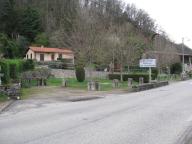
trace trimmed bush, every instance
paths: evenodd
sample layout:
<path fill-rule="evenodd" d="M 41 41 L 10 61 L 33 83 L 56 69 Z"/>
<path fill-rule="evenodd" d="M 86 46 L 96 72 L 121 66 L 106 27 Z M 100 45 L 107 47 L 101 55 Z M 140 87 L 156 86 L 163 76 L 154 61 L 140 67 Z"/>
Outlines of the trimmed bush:
<path fill-rule="evenodd" d="M 19 73 L 23 72 L 23 68 L 24 70 L 23 66 L 24 62 L 23 60 L 21 61 L 20 62 L 17 66 L 18 71 Z"/>
<path fill-rule="evenodd" d="M 66 68 L 63 62 L 57 61 L 53 62 L 51 62 L 48 64 L 49 68 L 56 69 L 65 69 Z"/>
<path fill-rule="evenodd" d="M 4 76 L 2 78 L 2 83 L 4 84 L 8 84 L 10 81 L 10 75 L 9 64 L 6 62 L 0 61 L 1 71 L 2 74 L 3 72 Z"/>
<path fill-rule="evenodd" d="M 159 73 L 158 69 L 156 68 L 152 68 L 152 74 L 153 74 L 156 79 Z"/>
<path fill-rule="evenodd" d="M 50 62 L 48 64 L 49 68 L 56 69 L 72 69 L 73 71 L 74 67 L 74 64 L 71 62 L 67 62 L 70 60 L 60 60 L 62 61 L 58 61 Z"/>
<path fill-rule="evenodd" d="M 35 66 L 35 64 L 33 60 L 27 59 L 29 60 L 24 61 L 23 64 L 23 71 L 34 70 Z"/>
<path fill-rule="evenodd" d="M 129 68 L 129 72 L 134 73 L 147 73 L 149 69 L 150 68 L 142 68 L 138 66 L 128 66 L 130 67 L 126 66 L 124 67 L 125 71 L 128 71 Z"/>
<path fill-rule="evenodd" d="M 182 70 L 182 64 L 180 63 L 174 63 L 176 64 L 172 64 L 171 67 L 171 74 L 181 74 Z"/>
<path fill-rule="evenodd" d="M 127 78 L 132 78 L 134 81 L 139 82 L 139 78 L 142 77 L 144 78 L 144 82 L 147 83 L 149 82 L 149 74 L 147 73 L 139 74 L 141 73 L 137 73 L 133 74 L 124 74 L 123 77 L 123 81 L 127 81 L 129 79 Z M 120 74 L 109 74 L 108 76 L 110 80 L 112 80 L 116 79 L 120 80 Z M 156 78 L 154 74 L 152 74 L 152 79 L 155 79 Z"/>
<path fill-rule="evenodd" d="M 19 68 L 20 67 L 15 64 L 11 64 L 9 65 L 10 73 L 10 78 L 15 80 L 16 79 L 18 78 L 19 70 L 18 71 Z"/>
<path fill-rule="evenodd" d="M 76 75 L 76 78 L 78 82 L 84 82 L 85 78 L 85 71 L 83 67 L 76 67 L 75 71 Z"/>

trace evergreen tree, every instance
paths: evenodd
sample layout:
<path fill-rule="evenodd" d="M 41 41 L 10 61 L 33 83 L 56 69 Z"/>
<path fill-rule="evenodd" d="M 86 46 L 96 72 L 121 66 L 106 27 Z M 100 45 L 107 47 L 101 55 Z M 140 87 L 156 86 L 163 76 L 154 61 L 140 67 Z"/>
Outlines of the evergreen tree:
<path fill-rule="evenodd" d="M 0 50 L 4 55 L 5 58 L 17 58 L 19 55 L 19 48 L 17 44 L 14 40 L 10 40 L 6 35 L 2 34 L 0 34 Z"/>
<path fill-rule="evenodd" d="M 23 36 L 19 36 L 16 41 L 16 42 L 18 46 L 19 55 L 18 56 L 22 58 L 23 58 L 26 53 L 27 50 L 29 45 L 29 41 L 27 40 L 28 39 Z"/>
<path fill-rule="evenodd" d="M 49 41 L 48 37 L 45 33 L 41 33 L 36 36 L 34 41 L 35 45 L 42 46 L 43 45 L 44 46 L 48 46 L 49 45 Z"/>
<path fill-rule="evenodd" d="M 6 33 L 8 36 L 13 38 L 14 37 L 17 35 L 16 29 L 17 27 L 17 11 L 15 9 L 15 1 L 13 0 L 1 0 L 0 3 L 0 32 Z"/>
<path fill-rule="evenodd" d="M 22 11 L 21 12 L 19 19 L 19 25 L 18 30 L 19 34 L 27 38 L 28 38 L 28 40 L 32 42 L 38 33 L 42 31 L 42 29 L 40 15 L 36 10 L 29 7 L 27 8 Z"/>

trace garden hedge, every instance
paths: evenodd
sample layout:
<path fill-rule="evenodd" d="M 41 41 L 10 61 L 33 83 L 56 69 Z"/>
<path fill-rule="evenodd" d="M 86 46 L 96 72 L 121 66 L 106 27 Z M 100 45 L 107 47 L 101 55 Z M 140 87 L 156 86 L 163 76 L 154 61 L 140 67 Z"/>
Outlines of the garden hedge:
<path fill-rule="evenodd" d="M 142 77 L 144 78 L 144 82 L 147 83 L 149 82 L 149 74 L 147 73 L 141 73 L 143 74 L 139 73 L 134 73 L 136 74 L 123 74 L 123 81 L 127 81 L 129 77 L 130 78 L 133 78 L 134 81 L 139 82 L 139 78 Z M 109 74 L 108 76 L 110 80 L 112 80 L 116 79 L 120 80 L 120 74 Z M 152 74 L 152 79 L 155 79 L 156 77 L 156 75 L 154 74 Z"/>
<path fill-rule="evenodd" d="M 22 67 L 23 71 L 25 71 L 34 70 L 35 66 L 35 65 L 34 61 L 29 59 L 30 60 L 24 60 L 23 63 L 23 69 Z"/>
<path fill-rule="evenodd" d="M 9 63 L 10 74 L 10 78 L 16 80 L 14 79 L 18 79 L 19 71 L 19 66 L 15 64 L 11 63 L 10 65 Z"/>
<path fill-rule="evenodd" d="M 14 59 L 4 59 L 0 60 L 1 72 L 5 75 L 2 78 L 3 85 L 4 84 L 8 84 L 12 78 L 12 80 L 17 80 L 19 78 L 19 74 L 24 71 L 33 70 L 35 66 L 33 61 L 31 60 Z"/>
<path fill-rule="evenodd" d="M 8 84 L 10 81 L 10 73 L 9 64 L 5 62 L 1 61 L 0 60 L 1 72 L 2 73 L 5 75 L 2 77 L 2 83 L 4 84 Z"/>

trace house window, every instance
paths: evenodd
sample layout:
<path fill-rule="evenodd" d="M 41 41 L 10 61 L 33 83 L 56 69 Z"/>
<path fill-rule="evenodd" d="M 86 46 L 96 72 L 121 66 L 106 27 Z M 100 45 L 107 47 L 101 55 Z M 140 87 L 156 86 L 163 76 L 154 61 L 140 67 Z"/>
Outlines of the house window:
<path fill-rule="evenodd" d="M 53 53 L 51 56 L 51 60 L 54 61 L 55 59 L 55 55 Z"/>
<path fill-rule="evenodd" d="M 27 60 L 28 58 L 28 53 L 26 56 Z"/>
<path fill-rule="evenodd" d="M 59 54 L 59 59 L 62 59 L 62 54 Z"/>
<path fill-rule="evenodd" d="M 32 53 L 31 55 L 31 60 L 32 58 Z"/>
<path fill-rule="evenodd" d="M 40 54 L 40 61 L 44 61 L 44 54 Z"/>

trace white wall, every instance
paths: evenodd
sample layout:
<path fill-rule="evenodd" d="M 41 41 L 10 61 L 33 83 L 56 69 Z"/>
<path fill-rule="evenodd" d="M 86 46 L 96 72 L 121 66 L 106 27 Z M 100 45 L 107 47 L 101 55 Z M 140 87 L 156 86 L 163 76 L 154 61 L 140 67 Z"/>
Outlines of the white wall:
<path fill-rule="evenodd" d="M 25 59 L 31 59 L 35 59 L 35 53 L 31 50 L 29 49 L 25 57 Z M 32 58 L 31 57 L 32 54 Z M 28 58 L 27 57 L 28 55 Z"/>
<path fill-rule="evenodd" d="M 32 59 L 39 61 L 40 61 L 40 54 L 44 54 L 44 61 L 52 61 L 52 55 L 53 53 L 36 53 L 29 49 L 29 50 L 26 55 L 25 59 L 27 59 L 27 55 L 28 55 L 28 59 Z M 74 62 L 74 55 L 72 54 L 67 54 L 69 55 L 63 54 L 62 53 L 62 58 L 65 59 L 73 59 L 73 64 Z M 57 60 L 59 57 L 59 53 L 54 53 L 55 56 L 54 55 L 54 60 Z M 31 57 L 32 54 L 32 58 Z"/>

